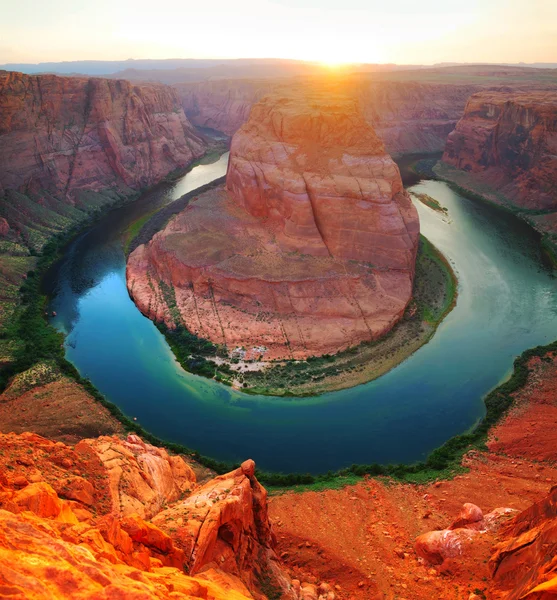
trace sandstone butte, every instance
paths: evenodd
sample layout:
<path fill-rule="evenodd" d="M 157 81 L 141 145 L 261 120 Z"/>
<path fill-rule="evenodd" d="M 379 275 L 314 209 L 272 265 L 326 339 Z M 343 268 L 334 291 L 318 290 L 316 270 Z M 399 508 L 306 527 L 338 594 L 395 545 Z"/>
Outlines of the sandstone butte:
<path fill-rule="evenodd" d="M 557 207 L 557 91 L 504 92 L 478 92 L 469 99 L 463 116 L 448 138 L 443 158 L 444 163 L 465 172 L 469 177 L 462 180 L 462 185 L 473 189 L 493 200 L 525 209 L 555 211 Z M 550 216 L 550 228 L 555 229 L 555 216 Z"/>
<path fill-rule="evenodd" d="M 25 238 L 29 227 L 43 229 L 57 219 L 72 218 L 72 210 L 64 207 L 68 204 L 80 208 L 87 203 L 86 192 L 108 191 L 125 195 L 158 182 L 169 173 L 188 164 L 205 151 L 205 144 L 185 116 L 176 92 L 171 87 L 155 84 L 133 85 L 128 81 L 48 75 L 29 76 L 21 73 L 0 71 L 0 209 L 2 234 L 7 235 L 9 226 Z M 35 216 L 29 214 L 32 210 L 21 196 L 12 197 L 14 193 L 25 194 L 37 207 Z"/>
<path fill-rule="evenodd" d="M 483 89 L 483 85 L 460 83 L 454 85 L 411 81 L 398 82 L 378 81 L 374 78 L 360 75 L 330 78 L 316 77 L 304 84 L 297 80 L 289 83 L 289 89 L 309 87 L 314 89 L 335 87 L 358 101 L 364 117 L 382 140 L 388 153 L 442 152 L 447 137 L 463 114 L 467 99 L 474 93 Z M 282 80 L 257 79 L 237 79 L 233 80 L 215 80 L 174 84 L 188 118 L 194 125 L 213 128 L 232 136 L 248 119 L 252 106 L 266 95 L 278 93 L 286 87 Z"/>
<path fill-rule="evenodd" d="M 129 292 L 143 313 L 170 326 L 183 323 L 191 332 L 233 350 L 244 346 L 247 358 L 302 358 L 336 352 L 383 335 L 400 319 L 411 297 L 419 233 L 418 215 L 403 187 L 398 169 L 371 127 L 365 121 L 355 101 L 342 95 L 313 93 L 268 96 L 252 108 L 250 119 L 233 137 L 225 188 L 215 189 L 198 197 L 147 244 L 138 247 L 129 257 L 126 274 Z M 168 286 L 174 289 L 175 299 L 168 297 Z"/>

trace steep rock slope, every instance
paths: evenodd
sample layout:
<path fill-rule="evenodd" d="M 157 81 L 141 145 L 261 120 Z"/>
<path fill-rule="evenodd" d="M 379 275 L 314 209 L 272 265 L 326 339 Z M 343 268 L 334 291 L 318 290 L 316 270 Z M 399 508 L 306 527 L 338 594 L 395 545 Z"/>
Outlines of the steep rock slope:
<path fill-rule="evenodd" d="M 49 75 L 29 76 L 18 73 L 5 72 L 0 75 L 0 122 L 1 150 L 0 189 L 12 189 L 24 191 L 48 191 L 72 198 L 76 191 L 86 189 L 99 190 L 113 185 L 135 188 L 153 184 L 170 171 L 186 164 L 203 151 L 203 143 L 195 133 L 180 107 L 177 95 L 171 88 L 160 85 L 134 85 L 124 80 L 88 79 Z"/>
<path fill-rule="evenodd" d="M 152 84 L 134 85 L 124 80 L 90 79 L 48 75 L 30 76 L 13 72 L 0 72 L 0 215 L 3 219 L 2 231 L 20 238 L 29 246 L 39 247 L 50 232 L 60 230 L 83 217 L 85 213 L 122 195 L 155 183 L 175 169 L 185 166 L 203 153 L 204 143 L 196 134 L 183 112 L 176 92 L 167 86 Z"/>
<path fill-rule="evenodd" d="M 197 484 L 192 470 L 181 457 L 172 456 L 132 435 L 123 440 L 118 437 L 83 440 L 74 449 L 30 433 L 0 435 L 0 449 L 3 459 L 0 469 L 0 596 L 5 597 L 43 599 L 127 598 L 132 599 L 161 598 L 219 600 L 265 599 L 271 591 L 286 600 L 298 600 L 298 592 L 281 569 L 273 549 L 275 541 L 267 515 L 266 493 L 254 477 L 255 464 L 249 460 L 239 469 L 202 485 Z M 146 520 L 158 512 L 153 523 Z"/>
<path fill-rule="evenodd" d="M 219 80 L 201 81 L 190 83 L 180 83 L 173 86 L 177 91 L 187 118 L 194 124 L 201 127 L 206 127 L 220 131 L 231 136 L 248 120 L 252 106 L 264 96 L 272 92 L 280 84 L 276 81 L 270 80 L 231 80 Z"/>
<path fill-rule="evenodd" d="M 483 87 L 476 84 L 445 84 L 423 83 L 413 81 L 401 82 L 377 81 L 363 75 L 341 77 L 336 80 L 315 77 L 309 84 L 294 79 L 288 84 L 280 80 L 221 80 L 178 84 L 174 86 L 180 97 L 185 113 L 194 124 L 219 130 L 232 136 L 248 118 L 252 106 L 264 96 L 275 92 L 285 86 L 303 88 L 308 86 L 315 89 L 326 88 L 333 83 L 345 93 L 349 94 L 360 102 L 362 112 L 384 143 L 388 153 L 434 152 L 443 151 L 447 136 L 454 128 L 463 111 L 469 96 Z"/>
<path fill-rule="evenodd" d="M 469 96 L 482 88 L 478 85 L 462 84 L 443 84 L 408 82 L 358 82 L 353 87 L 353 92 L 360 102 L 366 118 L 374 127 L 378 135 L 384 142 L 388 152 L 394 154 L 429 152 L 442 152 L 448 135 L 453 130 L 462 115 Z"/>
<path fill-rule="evenodd" d="M 403 188 L 398 169 L 352 99 L 339 94 L 297 93 L 267 97 L 252 109 L 250 119 L 233 138 L 226 189 L 210 191 L 193 202 L 147 245 L 138 247 L 130 256 L 127 269 L 128 290 L 144 314 L 172 325 L 183 323 L 196 334 L 232 349 L 243 347 L 246 357 L 298 358 L 335 352 L 386 333 L 400 319 L 411 296 L 419 229 L 417 213 Z"/>
<path fill-rule="evenodd" d="M 454 131 L 449 136 L 443 158 L 444 163 L 469 174 L 471 183 L 484 184 L 500 195 L 500 199 L 521 208 L 538 210 L 557 209 L 557 91 L 534 92 L 484 92 L 473 95 L 467 103 L 465 112 Z"/>

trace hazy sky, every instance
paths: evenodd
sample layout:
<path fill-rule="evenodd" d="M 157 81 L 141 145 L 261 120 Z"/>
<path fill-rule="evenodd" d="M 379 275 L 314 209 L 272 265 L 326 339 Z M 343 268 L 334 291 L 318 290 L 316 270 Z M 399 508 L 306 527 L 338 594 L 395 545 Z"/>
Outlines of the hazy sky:
<path fill-rule="evenodd" d="M 447 61 L 470 62 L 557 62 L 557 0 L 222 0 L 0 0 L 0 63 L 94 59 L 279 57 L 335 62 L 368 62 L 429 63 Z"/>

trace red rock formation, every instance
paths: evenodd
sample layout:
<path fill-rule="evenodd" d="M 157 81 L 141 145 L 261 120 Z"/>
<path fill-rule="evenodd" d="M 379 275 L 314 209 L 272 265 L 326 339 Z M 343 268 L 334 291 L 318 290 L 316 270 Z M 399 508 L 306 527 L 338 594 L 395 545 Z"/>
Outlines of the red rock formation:
<path fill-rule="evenodd" d="M 388 152 L 394 154 L 429 152 L 441 152 L 444 148 L 447 137 L 463 114 L 466 103 L 470 95 L 483 88 L 479 85 L 459 84 L 454 85 L 413 82 L 379 82 L 358 82 L 353 92 L 359 99 L 366 119 L 372 124 L 378 135 L 384 142 Z"/>
<path fill-rule="evenodd" d="M 234 135 L 227 178 L 227 189 L 208 192 L 192 203 L 146 246 L 140 246 L 130 256 L 127 269 L 128 289 L 141 310 L 151 317 L 172 325 L 181 320 L 191 331 L 231 349 L 244 346 L 248 357 L 297 358 L 334 352 L 383 335 L 400 319 L 411 296 L 419 228 L 417 213 L 404 190 L 398 169 L 352 99 L 330 93 L 268 97 L 253 108 L 249 122 Z M 157 282 L 161 281 L 175 289 L 176 307 L 171 303 Z"/>
<path fill-rule="evenodd" d="M 123 80 L 91 79 L 45 75 L 31 76 L 13 72 L 1 72 L 0 77 L 0 190 L 40 191 L 47 190 L 58 196 L 73 198 L 78 190 L 102 190 L 110 187 L 136 189 L 155 183 L 175 168 L 184 166 L 203 153 L 204 146 L 182 111 L 176 92 L 171 88 L 160 85 L 134 85 Z"/>
<path fill-rule="evenodd" d="M 273 549 L 274 540 L 267 514 L 266 493 L 254 477 L 254 461 L 246 461 L 239 470 L 217 478 L 199 488 L 191 478 L 192 474 L 183 459 L 147 444 L 133 434 L 123 441 L 115 437 L 80 442 L 76 449 L 28 433 L 20 435 L 0 435 L 0 449 L 3 459 L 0 469 L 0 596 L 19 598 L 101 599 L 122 598 L 133 600 L 160 598 L 219 600 L 265 600 L 263 590 L 280 592 L 285 600 L 298 600 L 298 593 L 280 567 Z M 163 506 L 153 504 L 153 492 L 165 495 L 165 510 L 149 522 L 131 510 L 137 506 L 144 514 L 153 514 Z M 135 504 L 124 502 L 124 490 L 133 488 L 146 496 L 135 497 Z M 112 490 L 116 471 L 120 478 L 118 492 Z M 116 492 L 121 501 L 121 510 L 114 506 Z M 145 486 L 140 489 L 137 478 L 145 478 Z M 184 490 L 185 474 L 189 488 Z M 182 490 L 177 498 L 174 490 Z"/>
<path fill-rule="evenodd" d="M 468 102 L 464 115 L 447 141 L 443 162 L 468 174 L 468 180 L 458 181 L 463 185 L 472 188 L 493 200 L 529 209 L 557 209 L 557 92 L 501 92 L 484 92 L 473 95 Z"/>
<path fill-rule="evenodd" d="M 216 478 L 197 490 L 184 501 L 160 513 L 153 519 L 153 523 L 164 531 L 171 532 L 175 542 L 186 554 L 185 562 L 188 574 L 195 575 L 210 565 L 237 576 L 252 590 L 257 588 L 265 578 L 274 582 L 275 587 L 281 590 L 284 600 L 297 597 L 290 589 L 290 583 L 282 573 L 277 563 L 273 549 L 275 542 L 267 514 L 267 493 L 254 476 L 255 466 L 254 461 L 248 460 L 238 470 Z"/>
<path fill-rule="evenodd" d="M 109 482 L 111 509 L 113 513 L 123 515 L 138 514 L 143 518 L 149 518 L 156 514 L 168 503 L 173 502 L 195 487 L 196 477 L 190 466 L 181 457 L 169 456 L 165 450 L 145 443 L 137 436 L 130 434 L 124 442 L 116 436 L 110 437 L 104 436 L 94 439 L 82 440 L 75 448 L 76 453 L 83 456 L 97 455 L 106 470 Z"/>
<path fill-rule="evenodd" d="M 554 486 L 547 497 L 516 516 L 508 525 L 505 532 L 506 539 L 495 546 L 490 563 L 494 581 L 494 590 L 498 593 L 497 597 L 506 600 L 517 600 L 522 597 L 531 600 L 549 600 L 557 595 L 557 486 Z"/>
<path fill-rule="evenodd" d="M 278 86 L 277 82 L 269 79 L 259 80 L 248 80 L 242 79 L 234 80 L 222 79 L 218 80 L 201 81 L 193 83 L 180 83 L 173 86 L 177 91 L 188 119 L 197 126 L 211 128 L 232 136 L 248 119 L 252 106 L 264 96 L 273 91 Z"/>

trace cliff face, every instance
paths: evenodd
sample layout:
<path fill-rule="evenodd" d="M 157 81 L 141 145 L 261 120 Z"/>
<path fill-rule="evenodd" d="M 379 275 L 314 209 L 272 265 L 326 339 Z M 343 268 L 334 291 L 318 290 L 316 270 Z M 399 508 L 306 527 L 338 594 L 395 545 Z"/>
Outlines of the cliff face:
<path fill-rule="evenodd" d="M 48 75 L 28 76 L 20 73 L 0 72 L 0 216 L 6 237 L 36 250 L 40 249 L 50 235 L 66 229 L 100 206 L 108 205 L 140 188 L 153 184 L 177 168 L 184 167 L 204 152 L 204 143 L 196 134 L 184 114 L 176 93 L 172 88 L 156 84 L 134 85 L 123 80 L 89 79 Z"/>
<path fill-rule="evenodd" d="M 230 80 L 203 81 L 191 83 L 180 83 L 173 86 L 176 90 L 188 119 L 197 126 L 211 128 L 232 136 L 248 119 L 252 106 L 264 96 L 272 92 L 277 86 L 277 82 L 269 80 Z"/>
<path fill-rule="evenodd" d="M 478 85 L 465 85 L 433 84 L 413 82 L 390 82 L 372 81 L 365 76 L 339 78 L 338 86 L 345 93 L 358 100 L 365 118 L 374 128 L 389 153 L 430 152 L 442 151 L 448 134 L 453 130 L 458 120 L 462 116 L 468 97 L 482 88 Z M 280 81 L 258 80 L 221 80 L 179 84 L 174 86 L 180 97 L 186 115 L 196 125 L 213 128 L 230 135 L 234 134 L 248 118 L 252 106 L 267 94 L 276 92 L 284 83 Z M 330 82 L 326 79 L 315 78 L 307 85 L 316 89 L 327 86 Z M 306 84 L 293 80 L 288 86 L 303 88 Z"/>
<path fill-rule="evenodd" d="M 132 435 L 125 440 L 114 437 L 84 440 L 72 448 L 29 433 L 0 435 L 0 448 L 3 458 L 0 475 L 0 593 L 11 597 L 26 598 L 124 598 L 128 599 L 162 598 L 220 600 L 264 599 L 270 589 L 286 600 L 297 600 L 298 594 L 282 571 L 273 550 L 275 541 L 267 515 L 266 493 L 254 477 L 254 462 L 249 460 L 239 469 L 203 485 L 198 484 L 191 468 L 181 457 L 172 456 Z"/>
<path fill-rule="evenodd" d="M 499 194 L 499 200 L 522 208 L 533 209 L 557 209 L 557 92 L 548 92 L 484 92 L 473 95 L 467 103 L 464 115 L 448 139 L 443 159 L 444 163 L 469 174 L 470 184 L 478 189 L 483 185 L 487 186 L 487 193 L 494 192 Z"/>
<path fill-rule="evenodd" d="M 130 256 L 127 269 L 128 289 L 141 310 L 151 317 L 172 324 L 183 322 L 192 332 L 233 349 L 243 346 L 248 357 L 295 358 L 331 353 L 383 335 L 400 319 L 411 296 L 419 229 L 417 213 L 403 188 L 398 169 L 352 99 L 333 94 L 297 94 L 268 97 L 253 108 L 249 122 L 234 135 L 227 177 L 227 190 L 216 190 L 203 195 L 178 216 L 146 246 L 140 246 Z M 175 304 L 157 286 L 159 281 L 175 289 Z"/>
<path fill-rule="evenodd" d="M 10 189 L 37 192 L 43 190 L 72 199 L 78 190 L 100 190 L 111 186 L 137 188 L 153 184 L 175 168 L 184 166 L 203 152 L 203 143 L 196 135 L 181 109 L 177 95 L 171 88 L 159 85 L 134 85 L 124 80 L 88 79 L 48 75 L 28 76 L 20 73 L 2 72 L 0 78 L 0 190 Z"/>
<path fill-rule="evenodd" d="M 443 150 L 448 135 L 453 129 L 463 113 L 467 101 L 471 94 L 481 89 L 479 85 L 418 83 L 410 82 L 359 82 L 355 87 L 354 94 L 358 97 L 366 118 L 374 127 L 378 135 L 384 142 L 389 153 L 394 154 L 429 152 L 439 152 Z"/>

